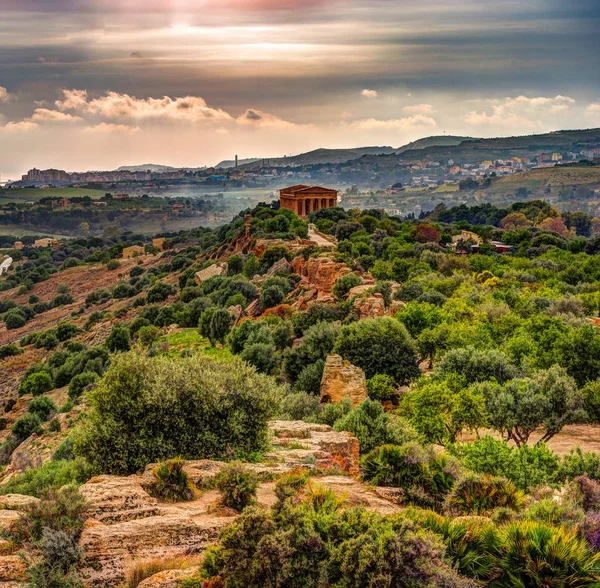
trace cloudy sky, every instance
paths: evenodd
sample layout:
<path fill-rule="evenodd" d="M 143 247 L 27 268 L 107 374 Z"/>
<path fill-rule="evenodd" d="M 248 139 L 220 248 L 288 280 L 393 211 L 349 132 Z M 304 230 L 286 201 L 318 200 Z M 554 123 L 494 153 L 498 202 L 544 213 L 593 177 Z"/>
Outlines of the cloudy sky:
<path fill-rule="evenodd" d="M 441 133 L 480 136 L 523 134 L 567 128 L 600 127 L 600 2 L 596 0 L 300 0 L 0 0 L 0 171 L 3 180 L 16 177 L 31 167 L 56 167 L 69 170 L 108 169 L 127 164 L 154 163 L 187 166 L 211 165 L 224 158 L 279 156 L 316 148 L 374 145 L 398 146 L 417 138 Z"/>

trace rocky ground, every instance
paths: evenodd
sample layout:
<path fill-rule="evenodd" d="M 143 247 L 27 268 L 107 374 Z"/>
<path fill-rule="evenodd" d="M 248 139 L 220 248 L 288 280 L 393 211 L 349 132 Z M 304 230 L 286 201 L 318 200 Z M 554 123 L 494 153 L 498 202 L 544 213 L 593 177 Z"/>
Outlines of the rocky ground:
<path fill-rule="evenodd" d="M 117 587 L 125 580 L 128 569 L 134 562 L 156 558 L 167 559 L 179 557 L 182 563 L 197 563 L 206 547 L 216 540 L 221 529 L 237 517 L 238 513 L 220 506 L 220 492 L 212 489 L 201 490 L 197 499 L 189 502 L 163 503 L 150 496 L 145 489 L 151 480 L 155 465 L 151 463 L 142 474 L 125 477 L 115 476 L 100 476 L 93 478 L 80 488 L 89 506 L 89 516 L 79 543 L 84 555 L 81 573 L 86 585 L 94 588 Z M 400 509 L 389 490 L 369 487 L 357 480 L 359 447 L 357 439 L 348 433 L 339 433 L 327 426 L 293 421 L 276 421 L 271 424 L 272 435 L 272 450 L 261 464 L 248 464 L 262 479 L 257 495 L 258 505 L 268 508 L 275 503 L 274 486 L 278 475 L 300 468 L 313 471 L 315 482 L 333 490 L 351 506 L 361 506 L 383 513 L 394 513 Z M 38 499 L 25 496 L 8 495 L 0 498 L 0 528 L 8 529 L 19 518 L 21 510 Z M 198 488 L 210 488 L 210 481 L 226 464 L 209 460 L 187 461 L 185 470 Z M 22 586 L 24 565 L 19 555 L 0 556 L 0 588 Z M 163 572 L 139 585 L 145 588 L 176 586 L 176 580 L 194 572 L 192 568 Z"/>

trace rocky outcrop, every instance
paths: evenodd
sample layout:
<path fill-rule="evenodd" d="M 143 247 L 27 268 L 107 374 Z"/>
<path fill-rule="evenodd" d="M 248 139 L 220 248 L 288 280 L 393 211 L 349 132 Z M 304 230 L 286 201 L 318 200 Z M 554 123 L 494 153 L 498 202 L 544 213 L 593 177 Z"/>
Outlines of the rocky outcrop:
<path fill-rule="evenodd" d="M 0 531 L 8 531 L 12 530 L 15 522 L 20 519 L 20 513 L 15 510 L 2 509 L 0 512 Z"/>
<path fill-rule="evenodd" d="M 221 262 L 216 262 L 216 263 L 206 268 L 195 273 L 195 282 L 199 285 L 203 282 L 213 277 L 227 275 L 228 267 L 227 263 Z"/>
<path fill-rule="evenodd" d="M 107 524 L 154 516 L 159 513 L 158 501 L 150 496 L 142 487 L 139 480 L 134 477 L 98 476 L 91 479 L 81 487 L 80 491 L 89 505 L 89 515 L 97 521 Z"/>
<path fill-rule="evenodd" d="M 358 298 L 354 301 L 353 308 L 353 312 L 359 319 L 380 317 L 385 315 L 386 313 L 385 305 L 383 297 L 380 293 L 375 293 L 370 296 L 363 298 Z"/>
<path fill-rule="evenodd" d="M 9 555 L 7 556 L 0 556 L 0 586 L 3 588 L 11 588 L 14 586 L 24 586 L 25 575 L 26 565 L 22 557 L 18 555 Z"/>
<path fill-rule="evenodd" d="M 275 276 L 279 274 L 285 274 L 290 273 L 291 267 L 289 262 L 284 258 L 283 258 L 273 264 L 270 269 L 266 272 L 267 277 L 271 277 Z"/>
<path fill-rule="evenodd" d="M 366 399 L 367 395 L 365 372 L 362 369 L 344 360 L 338 355 L 329 355 L 326 359 L 325 365 L 321 382 L 320 394 L 322 403 L 336 403 L 348 398 L 352 401 L 352 406 L 356 406 Z"/>
<path fill-rule="evenodd" d="M 316 290 L 318 299 L 330 295 L 337 279 L 351 272 L 345 263 L 337 262 L 327 256 L 311 258 L 305 261 L 302 257 L 295 258 L 291 263 L 293 272 L 301 275 L 302 280 L 298 286 L 304 290 Z"/>
<path fill-rule="evenodd" d="M 188 568 L 184 569 L 166 570 L 158 573 L 142 581 L 138 586 L 138 588 L 178 588 L 183 580 L 187 579 L 195 575 L 197 572 L 197 568 Z"/>

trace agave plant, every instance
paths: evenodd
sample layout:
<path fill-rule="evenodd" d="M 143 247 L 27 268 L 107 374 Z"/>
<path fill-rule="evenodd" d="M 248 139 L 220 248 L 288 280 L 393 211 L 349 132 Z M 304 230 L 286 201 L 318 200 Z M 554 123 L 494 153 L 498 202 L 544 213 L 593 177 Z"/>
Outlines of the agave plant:
<path fill-rule="evenodd" d="M 186 461 L 180 458 L 174 458 L 160 463 L 154 471 L 154 479 L 148 490 L 151 495 L 162 500 L 169 502 L 189 501 L 194 499 L 195 495 L 194 488 L 187 474 L 183 469 Z"/>
<path fill-rule="evenodd" d="M 505 588 L 537 586 L 551 588 L 555 587 L 574 588 L 586 586 L 597 586 L 600 582 L 600 554 L 592 554 L 584 540 L 578 538 L 575 530 L 564 527 L 555 527 L 539 522 L 524 521 L 510 524 L 501 531 L 504 552 L 500 562 L 503 575 L 489 584 L 494 587 Z"/>

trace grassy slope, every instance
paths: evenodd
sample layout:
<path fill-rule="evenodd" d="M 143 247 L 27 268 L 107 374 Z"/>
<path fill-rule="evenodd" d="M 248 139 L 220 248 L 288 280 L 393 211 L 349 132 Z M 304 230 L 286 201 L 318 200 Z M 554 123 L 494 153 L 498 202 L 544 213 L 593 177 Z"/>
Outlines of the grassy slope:
<path fill-rule="evenodd" d="M 43 189 L 27 188 L 22 189 L 6 189 L 0 190 L 0 204 L 4 204 L 10 202 L 36 201 L 46 197 L 62 197 L 67 198 L 89 196 L 93 199 L 98 199 L 105 195 L 105 190 L 84 188 L 47 188 Z"/>

